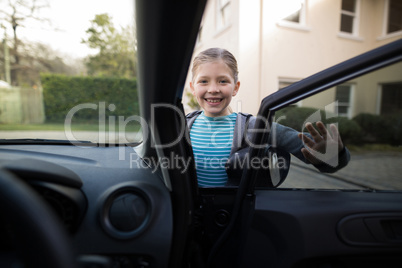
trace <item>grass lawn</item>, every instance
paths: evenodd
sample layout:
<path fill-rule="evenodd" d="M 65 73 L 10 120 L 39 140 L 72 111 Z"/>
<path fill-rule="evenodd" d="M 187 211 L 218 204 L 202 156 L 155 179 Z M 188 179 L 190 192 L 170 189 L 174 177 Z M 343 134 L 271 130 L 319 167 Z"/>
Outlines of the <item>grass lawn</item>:
<path fill-rule="evenodd" d="M 0 131 L 65 131 L 64 124 L 59 124 L 48 123 L 44 124 L 0 124 Z M 70 128 L 74 131 L 98 131 L 99 129 L 98 124 L 87 124 L 82 123 L 78 124 L 73 124 Z M 126 126 L 125 130 L 129 132 L 135 132 L 139 131 L 140 127 L 138 125 L 130 124 Z M 109 126 L 110 125 L 106 124 L 106 131 L 109 131 Z M 115 131 L 119 130 L 117 124 L 115 127 Z"/>

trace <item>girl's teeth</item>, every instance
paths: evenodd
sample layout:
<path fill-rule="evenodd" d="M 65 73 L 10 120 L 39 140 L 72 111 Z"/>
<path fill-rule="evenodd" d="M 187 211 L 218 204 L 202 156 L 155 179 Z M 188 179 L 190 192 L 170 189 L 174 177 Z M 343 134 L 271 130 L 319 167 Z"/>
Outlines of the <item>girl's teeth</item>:
<path fill-rule="evenodd" d="M 208 100 L 208 102 L 211 102 L 216 103 L 220 101 L 221 100 Z"/>

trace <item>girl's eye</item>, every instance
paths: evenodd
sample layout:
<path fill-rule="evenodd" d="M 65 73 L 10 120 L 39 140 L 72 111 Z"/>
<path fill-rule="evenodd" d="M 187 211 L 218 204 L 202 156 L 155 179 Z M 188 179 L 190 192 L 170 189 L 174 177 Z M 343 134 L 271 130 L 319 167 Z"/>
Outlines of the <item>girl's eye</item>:
<path fill-rule="evenodd" d="M 226 80 L 221 80 L 220 83 L 228 83 L 228 81 Z"/>
<path fill-rule="evenodd" d="M 198 82 L 201 84 L 206 84 L 207 82 L 207 80 L 202 80 Z"/>

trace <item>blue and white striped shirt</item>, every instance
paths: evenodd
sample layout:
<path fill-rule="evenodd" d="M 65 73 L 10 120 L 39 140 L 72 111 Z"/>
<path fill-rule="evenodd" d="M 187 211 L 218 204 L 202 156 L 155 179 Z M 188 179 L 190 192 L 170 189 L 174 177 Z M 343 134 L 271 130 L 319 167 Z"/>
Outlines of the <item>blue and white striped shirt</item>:
<path fill-rule="evenodd" d="M 225 166 L 230 154 L 233 140 L 234 127 L 236 122 L 237 114 L 233 113 L 229 115 L 220 117 L 208 117 L 202 112 L 196 119 L 193 124 L 190 131 L 190 136 L 195 160 L 198 183 L 199 187 L 211 187 L 224 186 L 228 179 Z"/>

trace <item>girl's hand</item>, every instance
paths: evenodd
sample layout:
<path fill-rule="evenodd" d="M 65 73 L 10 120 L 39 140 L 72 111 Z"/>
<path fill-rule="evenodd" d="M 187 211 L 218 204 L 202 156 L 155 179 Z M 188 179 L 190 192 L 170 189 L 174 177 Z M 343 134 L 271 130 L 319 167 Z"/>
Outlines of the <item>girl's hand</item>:
<path fill-rule="evenodd" d="M 344 148 L 339 132 L 335 124 L 331 124 L 328 132 L 325 126 L 321 121 L 317 121 L 316 125 L 319 131 L 318 132 L 311 122 L 306 123 L 306 127 L 313 139 L 311 139 L 302 133 L 297 134 L 303 142 L 306 147 L 301 150 L 305 158 L 313 164 L 315 165 L 324 163 L 334 167 L 338 166 L 338 160 L 339 152 L 343 150 Z"/>

